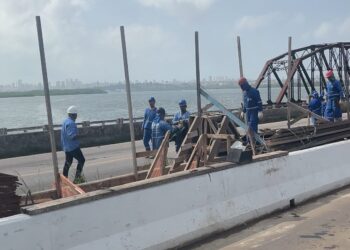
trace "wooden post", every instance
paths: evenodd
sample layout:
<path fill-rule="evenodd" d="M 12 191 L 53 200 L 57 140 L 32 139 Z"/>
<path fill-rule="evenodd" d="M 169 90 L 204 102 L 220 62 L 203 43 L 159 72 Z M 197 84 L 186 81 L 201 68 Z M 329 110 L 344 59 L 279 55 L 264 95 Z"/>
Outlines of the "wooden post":
<path fill-rule="evenodd" d="M 288 39 L 288 74 L 287 79 L 290 74 L 291 74 L 292 64 L 292 57 L 291 53 L 292 39 L 290 36 Z M 287 111 L 288 129 L 290 129 L 291 125 L 291 113 L 289 105 L 287 107 Z M 291 82 L 292 81 L 288 82 L 288 92 L 287 94 L 288 98 L 288 102 L 290 102 L 291 98 Z"/>
<path fill-rule="evenodd" d="M 124 67 L 125 79 L 125 84 L 127 96 L 128 110 L 129 119 L 129 123 L 131 142 L 132 160 L 134 172 L 135 180 L 138 180 L 138 172 L 137 168 L 136 151 L 135 139 L 134 126 L 133 118 L 132 105 L 131 94 L 130 85 L 129 74 L 128 65 L 127 54 L 125 37 L 124 26 L 120 26 L 121 39 L 123 56 Z"/>
<path fill-rule="evenodd" d="M 199 117 L 201 117 L 202 110 L 201 109 L 201 97 L 200 90 L 201 86 L 200 79 L 200 73 L 199 56 L 199 42 L 198 31 L 196 31 L 195 34 L 195 54 L 196 72 L 196 81 L 197 99 L 197 112 Z"/>
<path fill-rule="evenodd" d="M 237 36 L 237 45 L 238 53 L 239 67 L 240 77 L 243 77 L 244 76 L 243 69 L 242 57 L 241 48 L 240 36 Z M 245 123 L 246 125 L 247 123 L 247 114 L 245 113 L 243 118 Z M 242 113 L 243 111 L 244 95 L 242 92 L 242 104 L 241 102 L 242 108 Z"/>
<path fill-rule="evenodd" d="M 50 98 L 49 87 L 47 72 L 45 55 L 43 39 L 42 32 L 40 16 L 36 16 L 36 22 L 38 38 L 39 48 L 41 63 L 43 81 L 45 98 L 47 114 L 48 122 L 48 132 L 49 130 L 51 149 L 53 166 L 54 170 L 54 175 L 56 191 L 57 198 L 62 198 L 61 187 L 61 181 L 58 168 L 58 162 L 57 158 L 56 145 L 53 123 L 52 115 Z"/>
<path fill-rule="evenodd" d="M 346 92 L 345 91 L 346 97 L 346 105 L 347 117 L 348 121 L 350 119 L 349 104 L 349 80 L 348 67 L 348 63 L 347 58 L 346 51 L 344 47 L 344 45 L 342 45 L 342 50 L 343 66 L 345 86 Z"/>
<path fill-rule="evenodd" d="M 207 166 L 208 153 L 207 148 L 207 134 L 205 134 L 207 133 L 203 134 L 202 143 L 203 161 L 204 166 Z"/>
<path fill-rule="evenodd" d="M 240 77 L 243 77 L 244 76 L 243 71 L 242 57 L 241 53 L 241 49 L 240 36 L 237 36 L 237 45 L 238 53 L 239 65 Z"/>

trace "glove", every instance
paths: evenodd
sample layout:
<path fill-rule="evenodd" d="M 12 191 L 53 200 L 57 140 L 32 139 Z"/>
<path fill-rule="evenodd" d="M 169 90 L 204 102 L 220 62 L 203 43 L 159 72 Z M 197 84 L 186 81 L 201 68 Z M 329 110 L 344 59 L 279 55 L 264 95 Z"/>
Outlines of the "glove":
<path fill-rule="evenodd" d="M 259 112 L 258 115 L 259 120 L 262 120 L 263 118 L 263 112 Z"/>
<path fill-rule="evenodd" d="M 244 119 L 244 112 L 241 112 L 240 114 L 240 118 L 243 119 Z"/>

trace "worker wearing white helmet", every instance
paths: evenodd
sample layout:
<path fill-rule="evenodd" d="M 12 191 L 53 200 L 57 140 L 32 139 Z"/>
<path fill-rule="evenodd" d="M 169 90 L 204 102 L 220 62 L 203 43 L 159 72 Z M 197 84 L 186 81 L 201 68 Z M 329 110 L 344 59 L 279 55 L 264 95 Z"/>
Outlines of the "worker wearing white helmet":
<path fill-rule="evenodd" d="M 63 176 L 68 177 L 69 168 L 72 164 L 74 157 L 78 162 L 74 183 L 80 183 L 85 181 L 82 173 L 85 160 L 84 156 L 80 148 L 80 144 L 78 138 L 78 131 L 77 126 L 75 122 L 77 118 L 78 111 L 75 106 L 71 106 L 67 109 L 67 113 L 68 117 L 64 121 L 62 125 L 61 134 L 61 140 L 62 148 L 65 153 L 66 159 L 65 157 L 65 162 L 63 170 Z"/>

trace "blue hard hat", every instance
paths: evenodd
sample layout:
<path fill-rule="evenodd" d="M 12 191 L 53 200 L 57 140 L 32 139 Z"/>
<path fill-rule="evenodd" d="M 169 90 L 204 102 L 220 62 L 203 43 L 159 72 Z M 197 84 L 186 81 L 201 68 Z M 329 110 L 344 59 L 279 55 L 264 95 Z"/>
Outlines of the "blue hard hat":
<path fill-rule="evenodd" d="M 154 97 L 150 97 L 148 101 L 151 102 L 155 102 L 155 98 Z"/>
<path fill-rule="evenodd" d="M 179 105 L 180 107 L 187 106 L 187 103 L 185 99 L 183 99 L 179 101 Z"/>

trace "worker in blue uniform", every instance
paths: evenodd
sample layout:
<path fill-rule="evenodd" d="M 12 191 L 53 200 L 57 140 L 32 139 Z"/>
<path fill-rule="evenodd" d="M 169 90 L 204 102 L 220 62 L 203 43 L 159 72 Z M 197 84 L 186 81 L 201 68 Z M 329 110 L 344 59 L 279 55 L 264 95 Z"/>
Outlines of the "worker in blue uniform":
<path fill-rule="evenodd" d="M 312 112 L 320 116 L 322 116 L 322 101 L 323 97 L 321 95 L 320 97 L 318 93 L 315 89 L 312 93 L 310 103 L 309 101 L 308 109 Z M 317 118 L 316 118 L 313 116 L 311 116 L 311 125 L 316 125 L 317 123 Z"/>
<path fill-rule="evenodd" d="M 340 81 L 336 80 L 335 78 L 332 70 L 330 70 L 326 72 L 325 77 L 327 78 L 326 89 L 327 92 L 326 97 L 326 106 L 324 115 L 326 119 L 333 122 L 342 120 L 342 113 L 340 105 L 340 100 L 344 98 L 344 94 Z"/>
<path fill-rule="evenodd" d="M 187 104 L 186 100 L 183 99 L 179 101 L 180 112 L 179 110 L 173 117 L 172 123 L 175 127 L 176 130 L 174 134 L 173 138 L 174 142 L 175 140 L 176 152 L 178 152 L 185 137 L 188 131 L 189 125 L 190 112 L 187 111 Z"/>
<path fill-rule="evenodd" d="M 242 117 L 246 114 L 247 123 L 250 129 L 251 128 L 256 134 L 258 131 L 258 126 L 259 122 L 263 117 L 263 113 L 262 102 L 259 91 L 256 89 L 251 87 L 248 82 L 246 78 L 242 77 L 239 81 L 239 85 L 243 92 L 243 108 L 241 116 Z"/>
<path fill-rule="evenodd" d="M 160 107 L 157 111 L 156 117 L 155 118 L 152 123 L 152 146 L 153 150 L 158 150 L 164 138 L 167 131 L 172 131 L 172 126 L 165 121 L 165 109 Z"/>
<path fill-rule="evenodd" d="M 149 108 L 146 108 L 144 114 L 144 119 L 142 124 L 143 134 L 143 143 L 146 151 L 150 151 L 151 149 L 150 143 L 152 138 L 152 123 L 156 116 L 157 110 L 158 109 L 154 106 L 156 102 L 154 97 L 150 97 L 148 101 L 149 101 Z"/>
<path fill-rule="evenodd" d="M 84 156 L 80 148 L 80 144 L 78 138 L 78 131 L 77 126 L 75 122 L 77 118 L 77 108 L 74 106 L 70 106 L 67 110 L 68 118 L 65 119 L 62 125 L 61 132 L 61 142 L 62 148 L 65 153 L 65 162 L 63 170 L 63 176 L 68 177 L 69 168 L 72 164 L 74 157 L 78 162 L 74 182 L 75 183 L 80 183 L 85 182 L 84 176 L 82 174 L 83 169 L 85 161 Z"/>

